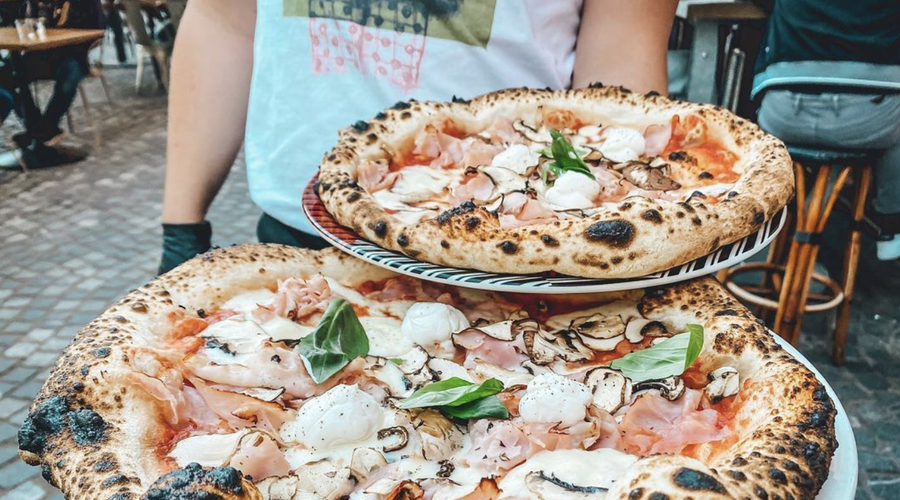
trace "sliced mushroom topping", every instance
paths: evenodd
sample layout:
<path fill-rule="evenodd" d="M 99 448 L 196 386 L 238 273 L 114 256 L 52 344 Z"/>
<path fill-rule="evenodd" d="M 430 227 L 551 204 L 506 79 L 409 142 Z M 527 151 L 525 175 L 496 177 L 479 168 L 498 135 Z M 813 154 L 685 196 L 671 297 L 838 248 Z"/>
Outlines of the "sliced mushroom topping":
<path fill-rule="evenodd" d="M 352 492 L 356 484 L 353 478 L 349 467 L 338 467 L 331 461 L 326 459 L 307 463 L 295 470 L 297 481 L 296 486 L 298 490 L 312 493 L 326 500 L 336 500 Z"/>
<path fill-rule="evenodd" d="M 534 377 L 530 373 L 510 370 L 499 367 L 493 364 L 476 359 L 474 362 L 475 367 L 474 370 L 476 376 L 481 381 L 493 378 L 500 380 L 506 386 L 522 384 L 526 384 Z"/>
<path fill-rule="evenodd" d="M 536 365 L 548 365 L 558 358 L 570 362 L 591 359 L 592 351 L 582 341 L 580 336 L 575 331 L 563 330 L 551 333 L 543 330 L 528 331 L 523 334 L 524 342 L 529 355 Z"/>
<path fill-rule="evenodd" d="M 674 401 L 681 397 L 684 393 L 686 388 L 682 379 L 678 375 L 664 379 L 646 381 L 634 384 L 633 392 L 635 396 L 651 390 L 656 390 L 666 399 L 670 401 Z"/>
<path fill-rule="evenodd" d="M 630 403 L 632 395 L 632 382 L 620 372 L 610 368 L 602 367 L 590 370 L 585 376 L 584 383 L 592 390 L 594 406 L 613 414 L 626 404 Z"/>
<path fill-rule="evenodd" d="M 424 498 L 424 490 L 416 483 L 412 481 L 404 481 L 391 493 L 383 500 L 420 500 Z"/>
<path fill-rule="evenodd" d="M 658 337 L 667 337 L 670 335 L 664 324 L 658 321 L 641 318 L 635 318 L 628 322 L 626 326 L 625 335 L 629 342 L 634 343 L 638 343 L 642 341 L 645 336 Z"/>
<path fill-rule="evenodd" d="M 427 366 L 431 371 L 436 376 L 437 380 L 446 380 L 453 377 L 464 379 L 462 380 L 472 381 L 472 378 L 464 367 L 452 361 L 440 358 L 431 358 L 428 362 Z"/>
<path fill-rule="evenodd" d="M 501 195 L 497 197 L 493 200 L 479 206 L 484 209 L 492 213 L 496 213 L 501 207 L 505 198 L 505 194 L 501 194 Z"/>
<path fill-rule="evenodd" d="M 285 392 L 285 387 L 275 389 L 259 388 L 249 388 L 239 391 L 242 394 L 267 402 L 273 402 Z"/>
<path fill-rule="evenodd" d="M 463 446 L 463 433 L 453 422 L 436 410 L 432 409 L 426 409 L 415 414 L 412 424 L 421 442 L 423 455 L 426 460 L 437 461 L 451 459 L 453 454 Z"/>
<path fill-rule="evenodd" d="M 486 335 L 498 340 L 505 341 L 512 341 L 516 339 L 518 335 L 528 331 L 537 331 L 540 327 L 536 320 L 529 318 L 522 318 L 524 319 L 508 320 L 491 324 L 484 324 L 464 330 L 458 334 L 464 334 L 473 330 L 477 330 Z"/>
<path fill-rule="evenodd" d="M 411 374 L 420 371 L 426 364 L 429 358 L 427 351 L 422 347 L 417 345 L 407 353 L 397 358 L 401 362 L 397 365 L 404 374 Z"/>
<path fill-rule="evenodd" d="M 541 500 L 582 500 L 597 499 L 598 495 L 608 492 L 607 488 L 596 486 L 575 485 L 561 480 L 551 473 L 546 473 L 543 471 L 532 471 L 526 475 L 525 486 Z"/>
<path fill-rule="evenodd" d="M 539 375 L 539 374 L 551 372 L 552 370 L 549 368 L 535 364 L 532 360 L 526 360 L 521 363 L 521 366 L 526 370 L 533 376 Z"/>
<path fill-rule="evenodd" d="M 387 441 L 383 444 L 382 448 L 384 452 L 392 452 L 405 448 L 409 441 L 409 431 L 404 427 L 398 426 L 378 430 L 377 435 L 378 441 Z"/>
<path fill-rule="evenodd" d="M 638 162 L 627 162 L 629 163 L 617 165 L 616 168 L 620 170 L 624 178 L 641 189 L 650 190 L 668 191 L 680 189 L 681 187 L 680 183 L 668 177 L 664 172 L 664 167 L 658 168 L 654 168 L 644 163 Z M 619 168 L 624 165 L 624 168 Z"/>
<path fill-rule="evenodd" d="M 552 137 L 547 129 L 543 128 L 539 131 L 528 125 L 521 119 L 513 122 L 513 129 L 520 133 L 527 139 L 532 142 L 550 144 L 552 141 Z"/>
<path fill-rule="evenodd" d="M 417 500 L 424 498 L 424 490 L 416 483 L 412 481 L 403 481 L 387 477 L 385 477 L 374 482 L 366 488 L 363 492 L 369 495 L 374 495 L 380 500 Z"/>
<path fill-rule="evenodd" d="M 373 364 L 365 369 L 375 378 L 381 382 L 391 397 L 405 397 L 412 391 L 412 384 L 397 364 L 385 358 L 377 358 L 369 357 L 367 360 L 373 359 Z"/>
<path fill-rule="evenodd" d="M 353 451 L 351 459 L 350 468 L 351 472 L 357 483 L 362 483 L 368 480 L 372 473 L 379 469 L 387 464 L 385 457 L 377 450 L 373 448 L 358 448 Z"/>
<path fill-rule="evenodd" d="M 481 169 L 494 183 L 494 193 L 492 197 L 506 194 L 515 191 L 523 191 L 527 189 L 527 185 L 526 178 L 519 174 L 509 169 L 501 167 L 488 166 Z"/>
<path fill-rule="evenodd" d="M 409 382 L 412 387 L 417 388 L 421 387 L 437 379 L 436 375 L 432 372 L 430 368 L 426 365 L 416 373 L 405 374 L 405 379 Z"/>
<path fill-rule="evenodd" d="M 601 314 L 592 314 L 594 315 L 575 319 L 572 323 L 571 328 L 582 336 L 583 343 L 592 349 L 602 351 L 609 351 L 615 349 L 616 345 L 624 338 L 625 328 L 625 324 L 619 315 L 609 316 Z"/>
<path fill-rule="evenodd" d="M 740 386 L 740 377 L 737 370 L 728 366 L 723 366 L 709 373 L 707 376 L 709 382 L 705 389 L 712 402 L 716 403 L 720 401 L 724 398 L 732 396 L 738 393 Z"/>

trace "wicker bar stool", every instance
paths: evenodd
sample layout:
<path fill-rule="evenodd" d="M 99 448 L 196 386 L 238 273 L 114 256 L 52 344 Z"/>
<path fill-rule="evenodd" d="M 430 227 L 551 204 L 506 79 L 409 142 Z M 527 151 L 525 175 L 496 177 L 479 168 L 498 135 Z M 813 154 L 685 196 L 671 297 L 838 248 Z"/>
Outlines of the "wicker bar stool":
<path fill-rule="evenodd" d="M 867 202 L 872 173 L 871 164 L 876 156 L 875 152 L 836 150 L 788 146 L 795 164 L 796 194 L 786 228 L 771 246 L 766 263 L 745 264 L 728 270 L 723 281 L 728 289 L 739 298 L 764 310 L 763 316 L 777 333 L 794 345 L 798 344 L 803 315 L 808 312 L 821 312 L 838 308 L 832 359 L 837 366 L 843 364 L 846 340 L 861 243 L 861 227 Z M 841 191 L 852 179 L 851 216 L 851 227 L 845 247 L 843 270 L 838 281 L 813 271 L 823 231 Z M 763 275 L 761 285 L 744 285 L 736 282 L 735 278 L 742 274 L 762 271 Z M 824 284 L 824 292 L 810 293 L 811 280 Z"/>

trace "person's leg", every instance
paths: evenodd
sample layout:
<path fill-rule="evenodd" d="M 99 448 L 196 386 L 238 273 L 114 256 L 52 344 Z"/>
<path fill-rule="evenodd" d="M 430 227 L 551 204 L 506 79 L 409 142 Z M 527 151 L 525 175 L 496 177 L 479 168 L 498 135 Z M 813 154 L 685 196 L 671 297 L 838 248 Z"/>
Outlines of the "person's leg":
<path fill-rule="evenodd" d="M 879 215 L 878 223 L 881 228 L 881 235 L 877 244 L 877 254 L 879 259 L 884 261 L 900 259 L 900 141 L 892 147 L 887 149 L 884 154 L 875 164 L 875 181 L 876 193 L 873 204 L 875 210 Z"/>
<path fill-rule="evenodd" d="M 59 59 L 55 69 L 55 82 L 53 94 L 42 116 L 37 133 L 37 139 L 43 141 L 49 140 L 61 133 L 60 121 L 71 105 L 78 91 L 79 84 L 85 75 L 85 69 L 83 64 L 78 58 L 70 56 Z"/>
<path fill-rule="evenodd" d="M 125 38 L 122 19 L 117 8 L 112 1 L 110 2 L 107 9 L 106 16 L 107 23 L 113 34 L 113 38 L 117 56 L 117 60 L 121 63 L 126 62 L 125 42 Z"/>
<path fill-rule="evenodd" d="M 257 227 L 257 234 L 258 240 L 262 243 L 275 243 L 318 250 L 326 248 L 330 245 L 320 237 L 312 235 L 285 225 L 276 219 L 264 213 L 259 219 Z"/>

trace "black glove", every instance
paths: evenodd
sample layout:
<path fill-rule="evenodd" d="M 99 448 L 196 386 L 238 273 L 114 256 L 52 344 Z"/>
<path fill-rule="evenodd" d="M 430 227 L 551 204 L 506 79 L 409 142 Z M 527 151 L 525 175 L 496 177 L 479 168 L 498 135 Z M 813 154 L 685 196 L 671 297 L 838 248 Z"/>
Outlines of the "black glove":
<path fill-rule="evenodd" d="M 208 251 L 211 246 L 211 226 L 209 222 L 205 221 L 200 223 L 190 224 L 163 224 L 163 251 L 158 273 L 163 274 L 198 254 Z"/>

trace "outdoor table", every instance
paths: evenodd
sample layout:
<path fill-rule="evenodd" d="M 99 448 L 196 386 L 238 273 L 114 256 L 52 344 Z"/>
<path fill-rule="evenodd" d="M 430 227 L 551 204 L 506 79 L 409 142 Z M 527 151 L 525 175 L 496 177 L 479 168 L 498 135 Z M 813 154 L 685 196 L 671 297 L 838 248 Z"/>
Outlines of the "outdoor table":
<path fill-rule="evenodd" d="M 734 0 L 722 0 L 702 1 L 685 2 L 680 8 L 685 10 L 685 17 L 693 24 L 694 32 L 691 50 L 689 81 L 687 91 L 687 99 L 693 102 L 718 104 L 719 98 L 716 87 L 716 74 L 721 54 L 719 50 L 720 26 L 737 23 L 766 20 L 766 14 L 760 7 L 748 1 Z"/>
<path fill-rule="evenodd" d="M 104 37 L 105 30 L 99 29 L 82 29 L 50 28 L 46 29 L 46 36 L 42 39 L 37 38 L 24 40 L 20 38 L 15 27 L 2 27 L 0 31 L 0 50 L 6 50 L 10 52 L 9 61 L 16 87 L 15 91 L 20 99 L 26 104 L 24 110 L 33 110 L 34 97 L 31 93 L 27 76 L 22 73 L 22 57 L 25 52 L 49 50 L 66 46 L 89 43 Z M 33 117 L 24 117 L 27 123 L 33 123 Z"/>

